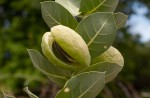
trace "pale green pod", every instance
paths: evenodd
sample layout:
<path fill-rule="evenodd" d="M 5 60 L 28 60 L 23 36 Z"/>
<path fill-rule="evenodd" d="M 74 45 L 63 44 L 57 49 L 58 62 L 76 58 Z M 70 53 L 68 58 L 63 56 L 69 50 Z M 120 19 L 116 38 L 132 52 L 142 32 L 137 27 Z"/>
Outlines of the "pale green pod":
<path fill-rule="evenodd" d="M 42 50 L 44 54 L 50 61 L 51 62 L 55 65 L 62 68 L 73 70 L 78 70 L 89 66 L 91 61 L 91 59 L 89 51 L 87 46 L 85 42 L 80 35 L 73 30 L 65 26 L 59 25 L 58 25 L 51 28 L 51 32 L 46 32 L 43 36 L 41 46 L 42 46 Z M 57 43 L 59 47 L 63 50 L 60 51 L 66 54 L 64 54 L 69 61 L 70 62 L 65 62 L 57 57 L 54 52 L 53 49 L 53 44 L 56 43 Z"/>
<path fill-rule="evenodd" d="M 108 62 L 115 63 L 123 67 L 124 65 L 124 59 L 121 53 L 115 48 L 111 46 L 109 49 L 102 54 L 92 60 L 91 64 L 95 64 L 101 62 Z"/>

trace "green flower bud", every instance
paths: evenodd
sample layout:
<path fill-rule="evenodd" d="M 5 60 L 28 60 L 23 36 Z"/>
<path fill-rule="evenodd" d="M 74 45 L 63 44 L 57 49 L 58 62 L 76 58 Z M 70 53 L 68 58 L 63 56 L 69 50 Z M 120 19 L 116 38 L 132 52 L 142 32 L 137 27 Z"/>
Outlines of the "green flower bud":
<path fill-rule="evenodd" d="M 42 42 L 41 47 L 42 45 L 42 50 L 44 54 L 50 61 L 51 62 L 55 65 L 62 68 L 74 70 L 78 70 L 84 68 L 84 67 L 88 67 L 90 65 L 91 59 L 89 51 L 87 46 L 85 42 L 80 35 L 73 30 L 65 26 L 59 25 L 58 25 L 51 28 L 51 32 L 47 32 L 43 35 Z"/>

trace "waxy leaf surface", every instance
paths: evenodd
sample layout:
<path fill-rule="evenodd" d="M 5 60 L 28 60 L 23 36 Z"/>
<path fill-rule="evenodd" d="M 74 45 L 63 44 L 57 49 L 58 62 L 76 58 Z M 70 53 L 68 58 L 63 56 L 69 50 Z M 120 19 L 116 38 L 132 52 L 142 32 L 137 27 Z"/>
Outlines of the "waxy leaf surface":
<path fill-rule="evenodd" d="M 66 74 L 64 70 L 60 69 L 55 66 L 54 66 L 44 57 L 37 51 L 32 49 L 28 49 L 28 52 L 34 66 L 36 68 L 44 74 L 48 76 L 48 78 L 49 78 L 61 86 L 63 86 L 65 84 L 66 80 L 67 80 L 65 76 L 66 76 Z"/>
<path fill-rule="evenodd" d="M 92 58 L 96 58 L 95 57 L 101 54 L 105 51 L 111 46 L 115 39 L 116 35 L 116 27 L 114 18 L 113 13 L 104 13 L 98 12 L 93 14 L 92 14 L 87 17 L 80 22 L 76 29 L 76 33 L 77 31 L 82 37 L 87 44 Z"/>
<path fill-rule="evenodd" d="M 42 16 L 44 20 L 49 27 L 50 28 L 57 25 L 62 25 L 72 28 L 70 29 L 75 29 L 77 25 L 78 24 L 76 20 L 67 9 L 66 9 L 61 5 L 55 2 L 51 1 L 44 1 L 46 2 L 41 2 L 41 6 Z"/>
<path fill-rule="evenodd" d="M 115 10 L 119 0 L 81 0 L 80 8 L 80 12 L 88 13 L 89 14 L 95 12 L 113 12 Z"/>
<path fill-rule="evenodd" d="M 94 72 L 87 72 L 79 74 L 73 77 L 69 80 L 66 83 L 64 87 L 56 96 L 56 98 L 95 98 L 103 88 L 105 83 L 105 73 L 103 72 L 98 72 L 92 71 Z"/>

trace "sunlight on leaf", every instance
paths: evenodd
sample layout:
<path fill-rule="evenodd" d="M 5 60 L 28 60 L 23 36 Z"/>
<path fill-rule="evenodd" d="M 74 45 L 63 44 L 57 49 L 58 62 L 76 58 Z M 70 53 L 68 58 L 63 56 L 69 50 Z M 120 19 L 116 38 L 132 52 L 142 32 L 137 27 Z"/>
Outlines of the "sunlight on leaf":
<path fill-rule="evenodd" d="M 74 16 L 76 16 L 80 14 L 79 10 L 80 6 L 80 4 L 81 0 L 56 0 L 54 1 L 60 4 L 64 7 Z"/>

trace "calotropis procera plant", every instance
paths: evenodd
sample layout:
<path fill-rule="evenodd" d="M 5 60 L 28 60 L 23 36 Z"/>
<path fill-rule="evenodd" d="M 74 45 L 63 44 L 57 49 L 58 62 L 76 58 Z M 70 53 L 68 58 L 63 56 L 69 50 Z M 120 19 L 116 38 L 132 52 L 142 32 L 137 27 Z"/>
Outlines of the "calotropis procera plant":
<path fill-rule="evenodd" d="M 117 30 L 125 25 L 127 17 L 125 14 L 119 12 L 113 13 L 119 1 L 120 0 L 57 0 L 53 1 L 49 1 L 41 2 L 41 9 L 43 18 L 46 23 L 51 30 L 47 32 L 43 35 L 41 45 L 44 56 L 43 56 L 36 50 L 32 49 L 28 49 L 28 52 L 33 63 L 33 65 L 50 79 L 56 83 L 62 88 L 57 94 L 55 98 L 95 98 L 100 92 L 103 89 L 104 85 L 116 77 L 123 67 L 124 61 L 122 56 L 117 49 L 110 45 L 112 45 L 115 39 L 117 32 Z M 33 94 L 26 87 L 25 90 L 31 98 L 39 98 Z"/>

